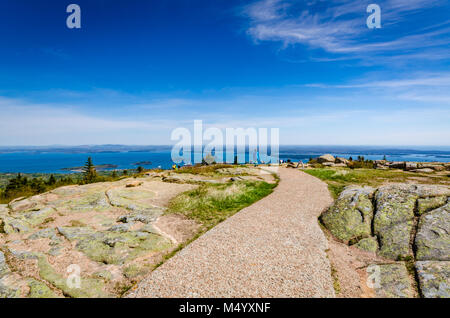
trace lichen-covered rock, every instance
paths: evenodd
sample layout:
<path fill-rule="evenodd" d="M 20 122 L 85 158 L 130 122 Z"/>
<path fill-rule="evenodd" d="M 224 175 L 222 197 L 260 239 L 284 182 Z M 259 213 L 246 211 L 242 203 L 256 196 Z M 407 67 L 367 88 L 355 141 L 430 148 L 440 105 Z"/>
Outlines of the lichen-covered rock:
<path fill-rule="evenodd" d="M 8 215 L 9 213 L 8 205 L 6 204 L 0 204 L 0 216 L 4 215 Z"/>
<path fill-rule="evenodd" d="M 113 276 L 111 272 L 107 270 L 102 270 L 104 271 L 101 271 L 94 273 L 94 277 L 100 278 L 104 280 L 105 281 L 111 281 L 113 278 Z"/>
<path fill-rule="evenodd" d="M 37 253 L 29 251 L 18 250 L 10 248 L 8 248 L 9 253 L 11 253 L 11 255 L 18 259 L 23 260 L 38 259 L 39 255 L 39 253 Z"/>
<path fill-rule="evenodd" d="M 170 240 L 158 235 L 141 232 L 136 232 L 131 232 L 122 233 L 110 232 L 97 232 L 96 234 L 80 240 L 76 245 L 77 249 L 84 253 L 91 259 L 98 262 L 108 264 L 122 264 L 127 261 L 130 261 L 146 253 L 161 251 L 170 247 L 171 243 Z"/>
<path fill-rule="evenodd" d="M 450 298 L 450 262 L 446 261 L 420 261 L 415 264 L 419 279 L 420 284 L 419 284 L 422 295 L 427 298 Z"/>
<path fill-rule="evenodd" d="M 411 191 L 416 194 L 421 198 L 433 197 L 440 196 L 450 196 L 450 188 L 446 186 L 438 185 L 433 185 L 420 184 L 416 185 L 411 185 L 414 189 Z"/>
<path fill-rule="evenodd" d="M 1 277 L 0 278 L 0 298 L 19 298 L 21 295 L 21 287 L 19 283 L 21 283 L 17 280 L 20 279 L 17 275 L 12 274 L 8 274 Z"/>
<path fill-rule="evenodd" d="M 34 211 L 27 212 L 22 214 L 22 218 L 27 221 L 27 222 L 33 226 L 35 226 L 41 224 L 49 217 L 54 213 L 55 213 L 55 209 L 51 207 L 46 207 L 41 209 Z"/>
<path fill-rule="evenodd" d="M 143 189 L 138 188 L 136 189 L 132 188 L 118 187 L 119 188 L 114 188 L 106 192 L 108 198 L 113 206 L 125 208 L 132 211 L 140 211 L 153 208 L 155 207 L 145 202 L 150 198 L 155 197 L 155 192 Z"/>
<path fill-rule="evenodd" d="M 47 281 L 59 289 L 65 294 L 75 298 L 91 298 L 89 297 L 98 298 L 112 297 L 114 296 L 108 293 L 104 290 L 105 286 L 103 280 L 89 277 L 81 277 L 81 282 L 80 287 L 68 285 L 68 280 L 53 269 L 44 256 L 41 255 L 38 259 L 39 274 L 41 278 Z"/>
<path fill-rule="evenodd" d="M 373 216 L 373 208 L 371 198 L 375 190 L 373 188 L 367 187 L 362 188 L 348 187 L 341 194 L 333 206 L 326 212 L 322 216 L 322 221 L 335 237 L 347 242 L 354 239 L 358 239 L 371 236 L 371 224 Z"/>
<path fill-rule="evenodd" d="M 419 215 L 421 215 L 430 211 L 436 209 L 445 205 L 447 201 L 447 197 L 445 196 L 437 196 L 439 197 L 434 197 L 419 199 L 418 202 L 418 211 Z"/>
<path fill-rule="evenodd" d="M 31 225 L 27 222 L 23 220 L 17 218 L 6 216 L 2 218 L 2 224 L 3 230 L 6 234 L 19 233 L 26 233 L 30 231 L 31 229 Z"/>
<path fill-rule="evenodd" d="M 30 297 L 34 298 L 65 297 L 118 297 L 131 283 L 150 271 L 166 252 L 171 251 L 174 246 L 172 239 L 185 229 L 168 226 L 163 233 L 154 229 L 153 224 L 165 210 L 167 205 L 174 196 L 195 187 L 191 185 L 172 184 L 153 179 L 143 178 L 138 180 L 132 179 L 78 186 L 62 187 L 40 195 L 15 200 L 8 205 L 0 204 L 0 297 Z M 67 268 L 71 264 L 80 265 L 81 288 L 74 288 L 67 285 L 67 278 L 71 275 Z M 112 205 L 106 195 L 108 191 L 113 200 Z M 121 223 L 116 221 L 121 216 Z M 126 187 L 131 184 L 138 186 Z"/>
<path fill-rule="evenodd" d="M 416 192 L 417 188 L 411 185 L 397 184 L 380 187 L 375 195 L 377 208 L 374 218 L 374 232 L 379 237 L 380 243 L 380 254 L 385 257 L 395 259 L 411 256 L 412 252 L 410 248 L 410 237 L 414 222 L 414 212 L 416 201 L 419 198 Z"/>
<path fill-rule="evenodd" d="M 118 232 L 123 233 L 129 231 L 133 223 L 125 223 L 121 224 L 117 224 L 112 226 L 107 230 L 113 232 Z"/>
<path fill-rule="evenodd" d="M 83 239 L 87 238 L 95 233 L 95 232 L 92 228 L 86 227 L 58 227 L 57 229 L 60 234 L 64 236 L 67 240 L 71 241 Z"/>
<path fill-rule="evenodd" d="M 45 238 L 52 239 L 52 238 L 56 238 L 57 232 L 54 228 L 46 228 L 48 229 L 43 229 L 36 232 L 28 237 L 29 240 L 33 240 Z"/>
<path fill-rule="evenodd" d="M 0 251 L 0 278 L 4 276 L 5 275 L 10 272 L 9 266 L 7 265 L 6 260 L 4 253 Z"/>
<path fill-rule="evenodd" d="M 171 246 L 170 240 L 159 235 L 138 231 L 131 231 L 127 232 L 119 231 L 96 231 L 87 227 L 61 227 L 57 230 L 70 241 L 76 241 L 76 248 L 85 254 L 91 259 L 98 262 L 108 264 L 122 264 L 139 256 L 146 252 L 153 251 L 161 251 Z"/>
<path fill-rule="evenodd" d="M 450 203 L 440 208 L 432 211 L 422 216 L 419 222 L 417 234 L 415 240 L 417 250 L 416 257 L 419 260 L 437 260 L 446 261 L 450 260 Z"/>
<path fill-rule="evenodd" d="M 358 243 L 357 242 L 354 246 L 366 251 L 376 253 L 378 250 L 378 243 L 377 238 L 374 237 L 370 237 L 368 238 L 361 239 Z"/>
<path fill-rule="evenodd" d="M 406 267 L 404 263 L 397 263 L 393 264 L 374 265 L 370 266 L 377 269 L 371 272 L 374 277 L 375 283 L 375 293 L 377 298 L 409 298 L 414 297 L 415 293 L 411 278 L 410 278 Z M 379 279 L 377 276 L 379 273 Z"/>
<path fill-rule="evenodd" d="M 58 295 L 45 284 L 42 282 L 38 281 L 34 279 L 29 279 L 28 281 L 28 285 L 30 289 L 30 291 L 28 295 L 28 298 L 59 298 Z"/>
<path fill-rule="evenodd" d="M 30 198 L 30 199 L 19 198 L 14 200 L 9 203 L 9 206 L 14 213 L 19 212 L 20 212 L 34 208 L 38 205 L 38 203 L 34 201 Z"/>
<path fill-rule="evenodd" d="M 128 214 L 120 216 L 117 219 L 118 222 L 128 223 L 132 223 L 139 222 L 147 224 L 152 222 L 156 220 L 159 216 L 163 214 L 163 211 L 160 209 L 148 209 L 148 210 L 137 212 L 135 212 Z"/>

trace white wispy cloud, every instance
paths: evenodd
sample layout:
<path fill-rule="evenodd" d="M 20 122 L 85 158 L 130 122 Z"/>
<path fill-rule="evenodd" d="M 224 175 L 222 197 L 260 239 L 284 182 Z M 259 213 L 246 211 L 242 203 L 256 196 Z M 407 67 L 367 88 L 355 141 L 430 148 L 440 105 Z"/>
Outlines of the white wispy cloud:
<path fill-rule="evenodd" d="M 440 74 L 435 73 L 425 74 L 410 74 L 406 77 L 387 80 L 364 79 L 354 83 L 332 84 L 314 83 L 302 85 L 304 87 L 321 89 L 326 90 L 339 90 L 353 94 L 359 94 L 369 96 L 376 99 L 382 104 L 382 100 L 387 100 L 391 102 L 400 101 L 408 101 L 426 107 L 432 105 L 436 105 L 446 109 L 450 103 L 450 73 L 444 72 Z M 346 96 L 345 93 L 340 96 Z"/>
<path fill-rule="evenodd" d="M 365 80 L 359 83 L 346 84 L 334 85 L 315 83 L 304 85 L 307 87 L 330 88 L 350 88 L 348 89 L 357 88 L 408 88 L 410 89 L 416 87 L 448 87 L 450 90 L 450 74 L 446 73 L 440 74 L 429 74 L 425 76 L 416 76 L 410 75 L 406 78 L 386 80 Z"/>
<path fill-rule="evenodd" d="M 413 50 L 448 47 L 450 43 L 450 29 L 447 21 L 428 26 L 412 33 L 402 33 L 393 38 L 381 38 L 365 25 L 366 7 L 373 1 L 353 1 L 349 0 L 327 1 L 326 9 L 323 9 L 323 0 L 311 1 L 305 6 L 298 5 L 305 2 L 279 0 L 259 0 L 245 7 L 244 11 L 249 20 L 248 33 L 255 41 L 270 41 L 281 42 L 285 47 L 294 44 L 302 44 L 313 49 L 321 49 L 329 53 L 345 55 L 350 58 L 367 58 L 368 53 L 372 57 L 382 53 L 389 53 L 391 59 L 392 55 L 406 54 L 413 59 L 417 52 Z M 382 9 L 382 22 L 385 27 L 392 25 L 404 20 L 406 16 L 420 9 L 426 9 L 436 7 L 445 3 L 445 1 L 437 0 L 380 0 L 376 2 Z M 432 58 L 448 58 L 448 56 L 433 54 L 435 52 L 428 52 Z M 368 38 L 374 39 L 368 42 Z"/>
<path fill-rule="evenodd" d="M 426 94 L 426 90 L 408 90 L 392 93 L 383 87 L 383 100 L 373 98 L 364 86 L 361 94 L 352 91 L 349 95 L 335 94 L 327 91 L 312 97 L 300 92 L 296 94 L 274 94 L 270 96 L 258 95 L 257 91 L 252 95 L 235 96 L 231 99 L 222 97 L 210 98 L 207 102 L 202 98 L 183 99 L 165 98 L 158 99 L 156 108 L 152 106 L 152 102 L 128 106 L 121 113 L 101 112 L 94 112 L 68 104 L 48 104 L 19 99 L 0 97 L 0 117 L 2 121 L 0 128 L 0 145 L 99 144 L 171 144 L 170 136 L 172 130 L 178 127 L 184 127 L 192 130 L 194 120 L 203 120 L 205 129 L 209 127 L 226 128 L 280 128 L 281 144 L 370 144 L 374 145 L 403 144 L 444 145 L 450 138 L 450 131 L 447 126 L 450 121 L 450 109 L 440 103 L 433 105 L 425 97 L 440 98 L 437 94 Z M 154 116 L 154 111 L 163 105 L 167 105 L 166 116 Z M 178 101 L 182 105 L 202 105 L 201 108 L 182 110 L 184 106 L 178 107 Z M 414 99 L 417 105 L 413 107 L 399 103 L 400 100 L 409 101 Z M 227 104 L 232 106 L 229 111 L 223 111 Z M 396 85 L 402 88 L 407 84 Z"/>

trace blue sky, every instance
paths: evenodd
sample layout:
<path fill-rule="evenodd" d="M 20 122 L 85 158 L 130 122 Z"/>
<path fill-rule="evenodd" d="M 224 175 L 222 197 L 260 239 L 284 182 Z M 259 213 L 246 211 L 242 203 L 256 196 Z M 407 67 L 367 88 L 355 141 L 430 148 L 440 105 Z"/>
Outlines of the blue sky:
<path fill-rule="evenodd" d="M 446 0 L 340 0 L 332 1 L 316 0 L 294 1 L 272 0 L 243 1 L 229 0 L 178 0 L 156 1 L 132 0 L 71 0 L 2 0 L 0 6 L 0 145 L 105 144 L 170 144 L 170 132 L 177 127 L 192 128 L 194 119 L 203 119 L 205 126 L 223 127 L 280 127 L 280 144 L 365 145 L 450 145 L 450 2 Z M 66 28 L 66 8 L 71 2 L 81 6 L 82 28 L 78 30 Z M 371 2 L 381 6 L 382 29 L 368 29 L 366 8 Z"/>

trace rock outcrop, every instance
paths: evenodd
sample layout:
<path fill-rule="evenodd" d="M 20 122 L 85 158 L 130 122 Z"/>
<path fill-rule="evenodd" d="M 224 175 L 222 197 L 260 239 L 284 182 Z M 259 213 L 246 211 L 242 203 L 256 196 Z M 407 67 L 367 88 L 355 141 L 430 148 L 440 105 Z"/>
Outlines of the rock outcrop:
<path fill-rule="evenodd" d="M 79 186 L 68 186 L 55 189 L 49 192 L 27 198 L 19 198 L 6 205 L 0 205 L 0 298 L 29 297 L 47 298 L 60 297 L 115 297 L 120 296 L 155 267 L 165 255 L 197 234 L 201 225 L 195 221 L 180 214 L 166 213 L 170 200 L 179 194 L 197 188 L 199 184 L 237 182 L 241 180 L 276 182 L 276 178 L 270 173 L 263 174 L 260 169 L 243 167 L 235 168 L 231 167 L 214 174 L 193 174 L 170 171 L 150 173 L 145 177 L 124 179 L 114 182 L 97 183 Z M 70 278 L 74 275 L 80 277 L 78 286 Z M 174 177 L 178 182 L 166 181 L 167 177 Z"/>
<path fill-rule="evenodd" d="M 369 237 L 371 234 L 371 225 L 373 217 L 373 208 L 371 198 L 375 190 L 371 187 L 357 188 L 350 187 L 345 189 L 331 209 L 322 215 L 322 220 L 325 225 L 332 233 L 337 238 L 345 242 Z"/>
<path fill-rule="evenodd" d="M 47 193 L 24 199 L 16 199 L 8 205 L 0 205 L 0 298 L 7 297 L 112 297 L 117 296 L 134 281 L 149 272 L 165 253 L 176 247 L 171 234 L 149 228 L 161 217 L 170 198 L 177 194 L 194 188 L 194 185 L 168 183 L 145 178 L 138 182 L 128 179 L 112 183 L 99 183 L 81 186 L 71 186 L 59 188 Z M 67 280 L 69 273 L 79 269 L 81 284 L 79 288 L 71 287 Z M 129 187 L 132 182 L 135 186 Z"/>
<path fill-rule="evenodd" d="M 321 215 L 321 221 L 330 232 L 338 239 L 346 243 L 367 251 L 374 252 L 387 259 L 400 262 L 395 266 L 385 268 L 388 273 L 392 272 L 395 279 L 389 279 L 382 291 L 377 290 L 375 294 L 388 297 L 401 297 L 411 294 L 406 280 L 397 276 L 404 276 L 405 270 L 398 268 L 403 260 L 415 267 L 419 278 L 420 294 L 426 297 L 448 297 L 450 290 L 449 277 L 450 245 L 450 190 L 447 186 L 399 184 L 393 184 L 380 187 L 376 189 L 365 187 L 349 187 L 344 190 L 331 208 Z"/>
<path fill-rule="evenodd" d="M 419 279 L 419 283 L 421 291 L 423 296 L 427 298 L 450 298 L 450 262 L 446 261 L 418 261 L 415 265 L 416 269 Z"/>
<path fill-rule="evenodd" d="M 323 155 L 317 158 L 317 162 L 320 163 L 335 163 L 335 157 L 329 154 L 324 154 L 326 155 Z"/>

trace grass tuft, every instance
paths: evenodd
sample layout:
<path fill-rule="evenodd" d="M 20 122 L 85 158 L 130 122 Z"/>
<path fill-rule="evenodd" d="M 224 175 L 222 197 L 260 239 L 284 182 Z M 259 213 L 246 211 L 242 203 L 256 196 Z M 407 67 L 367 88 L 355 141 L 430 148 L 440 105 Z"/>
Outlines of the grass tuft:
<path fill-rule="evenodd" d="M 270 194 L 273 190 L 276 184 L 269 184 L 265 182 L 255 181 L 253 182 L 247 181 L 231 182 L 223 184 L 204 184 L 196 189 L 183 193 L 172 200 L 169 205 L 168 213 L 179 213 L 202 224 L 208 229 L 221 222 L 243 208 Z"/>

